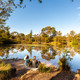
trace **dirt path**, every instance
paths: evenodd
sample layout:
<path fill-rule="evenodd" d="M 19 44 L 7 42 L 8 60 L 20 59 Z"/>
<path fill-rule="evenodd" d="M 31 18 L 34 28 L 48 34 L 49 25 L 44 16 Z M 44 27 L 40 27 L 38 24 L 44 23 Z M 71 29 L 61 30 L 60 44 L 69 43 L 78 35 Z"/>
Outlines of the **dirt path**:
<path fill-rule="evenodd" d="M 73 80 L 74 79 L 74 75 L 76 75 L 71 71 L 60 71 L 56 70 L 50 73 L 39 73 L 38 69 L 37 71 L 35 71 L 29 70 L 27 73 L 22 76 L 20 80 Z"/>
<path fill-rule="evenodd" d="M 75 76 L 75 74 L 71 71 L 62 71 L 54 77 L 53 77 L 49 80 L 73 80 Z"/>
<path fill-rule="evenodd" d="M 61 72 L 59 71 L 54 71 L 50 73 L 46 72 L 48 73 L 39 73 L 39 71 L 38 70 L 34 71 L 33 70 L 29 70 L 27 73 L 22 76 L 20 80 L 49 80 L 53 77 L 57 75 L 59 73 Z"/>

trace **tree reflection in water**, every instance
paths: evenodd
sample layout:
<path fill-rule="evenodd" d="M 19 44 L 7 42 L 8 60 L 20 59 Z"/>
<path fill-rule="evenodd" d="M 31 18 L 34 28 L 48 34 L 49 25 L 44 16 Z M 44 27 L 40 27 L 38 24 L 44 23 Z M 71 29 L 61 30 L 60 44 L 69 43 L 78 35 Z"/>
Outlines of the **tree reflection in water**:
<path fill-rule="evenodd" d="M 46 60 L 49 61 L 52 59 L 55 59 L 56 53 L 56 51 L 51 47 L 45 47 L 47 48 L 43 48 L 41 52 L 41 57 Z"/>
<path fill-rule="evenodd" d="M 55 57 L 56 55 L 61 56 L 62 52 L 62 50 L 64 50 L 66 46 L 67 45 L 63 45 L 51 46 L 34 46 L 20 45 L 7 45 L 9 46 L 5 45 L 7 46 L 0 46 L 0 55 L 2 58 L 5 54 L 7 56 L 5 57 L 7 60 L 9 53 L 11 53 L 15 54 L 19 52 L 24 52 L 22 51 L 27 50 L 30 54 L 31 57 L 33 52 L 32 50 L 39 51 L 41 54 L 42 59 L 44 59 L 48 61 L 52 60 L 50 59 L 55 59 Z M 80 54 L 80 46 L 76 45 L 77 46 L 69 46 L 71 45 L 67 46 L 68 48 L 68 50 L 70 54 L 70 56 L 74 57 L 76 52 L 79 54 Z"/>
<path fill-rule="evenodd" d="M 26 50 L 30 53 L 30 56 L 32 56 L 32 46 L 26 46 Z"/>

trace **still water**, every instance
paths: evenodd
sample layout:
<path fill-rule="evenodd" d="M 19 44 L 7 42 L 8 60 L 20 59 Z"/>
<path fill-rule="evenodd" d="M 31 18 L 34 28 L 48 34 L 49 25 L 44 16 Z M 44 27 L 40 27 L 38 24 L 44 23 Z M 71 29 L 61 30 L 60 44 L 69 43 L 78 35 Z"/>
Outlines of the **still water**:
<path fill-rule="evenodd" d="M 57 46 L 43 45 L 35 45 L 37 46 L 33 45 L 34 46 L 30 45 L 21 45 L 17 44 L 19 45 L 10 45 L 0 46 L 0 59 L 24 59 L 24 57 L 28 54 L 30 59 L 32 59 L 35 55 L 37 58 L 37 60 L 41 60 L 40 61 L 49 65 L 55 65 L 53 66 L 58 67 L 58 64 L 59 58 L 62 56 L 64 49 L 65 51 L 66 45 L 65 46 L 63 45 Z M 78 68 L 79 70 L 80 68 L 80 46 L 67 46 L 68 51 L 67 55 L 68 53 L 72 59 L 69 63 L 70 63 L 72 71 L 76 72 Z"/>

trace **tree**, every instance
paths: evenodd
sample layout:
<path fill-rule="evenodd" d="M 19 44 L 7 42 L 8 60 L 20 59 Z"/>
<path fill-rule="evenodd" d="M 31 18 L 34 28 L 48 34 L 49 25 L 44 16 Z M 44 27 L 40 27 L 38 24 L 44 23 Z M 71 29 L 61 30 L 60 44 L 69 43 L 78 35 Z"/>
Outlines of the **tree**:
<path fill-rule="evenodd" d="M 46 26 L 48 27 L 42 28 L 41 33 L 43 34 L 44 33 L 51 37 L 52 35 L 52 37 L 55 36 L 56 36 L 56 31 L 54 27 Z"/>
<path fill-rule="evenodd" d="M 58 43 L 59 43 L 61 39 L 60 40 L 62 33 L 61 31 L 57 31 L 57 33 Z"/>
<path fill-rule="evenodd" d="M 11 43 L 10 37 L 10 33 L 9 29 L 11 28 L 7 27 L 4 27 L 4 25 L 1 25 L 0 28 L 0 43 L 4 43 L 2 44 L 6 43 L 9 44 L 7 43 Z"/>
<path fill-rule="evenodd" d="M 62 32 L 61 31 L 57 31 L 57 36 L 61 36 L 62 34 Z"/>
<path fill-rule="evenodd" d="M 11 0 L 5 1 L 7 0 L 0 0 L 0 25 L 4 25 L 6 20 L 7 20 L 10 15 L 10 14 L 13 10 L 12 11 L 12 6 L 13 4 L 9 1 Z"/>
<path fill-rule="evenodd" d="M 32 29 L 29 35 L 29 43 L 32 43 Z"/>
<path fill-rule="evenodd" d="M 36 35 L 35 33 L 34 37 L 33 37 L 35 42 L 39 44 L 41 44 L 41 38 L 40 34 L 38 34 Z"/>
<path fill-rule="evenodd" d="M 72 42 L 72 38 L 70 34 L 67 34 L 67 40 L 68 42 Z"/>
<path fill-rule="evenodd" d="M 46 39 L 50 39 L 49 38 L 48 34 L 44 33 L 42 33 L 41 38 L 42 43 L 43 42 L 47 42 Z"/>
<path fill-rule="evenodd" d="M 73 29 L 71 32 L 70 30 L 70 34 L 73 38 L 75 34 L 75 31 Z"/>
<path fill-rule="evenodd" d="M 18 34 L 19 33 L 15 31 L 11 33 L 10 36 L 12 40 L 16 39 L 16 38 Z"/>
<path fill-rule="evenodd" d="M 16 0 L 19 2 L 17 3 L 15 3 L 15 0 L 0 0 L 0 25 L 6 24 L 5 23 L 6 21 L 10 15 L 10 13 L 12 13 L 14 8 L 20 7 L 21 9 L 22 5 L 22 4 L 24 0 L 18 0 L 20 1 Z M 42 3 L 42 0 L 37 0 L 41 3 Z M 29 0 L 31 1 L 33 0 Z M 25 5 L 24 4 L 24 6 L 25 6 Z"/>
<path fill-rule="evenodd" d="M 31 44 L 33 39 L 32 34 L 32 29 L 31 31 L 27 36 L 26 34 L 25 40 L 26 42 Z"/>
<path fill-rule="evenodd" d="M 20 4 L 22 4 L 24 0 L 20 0 Z M 37 0 L 41 3 L 42 3 L 42 0 Z M 29 0 L 31 1 L 33 0 Z"/>
<path fill-rule="evenodd" d="M 43 35 L 45 35 L 45 37 L 50 37 L 46 39 L 49 39 L 51 42 L 54 36 L 56 36 L 56 31 L 54 27 L 46 26 L 48 27 L 42 28 L 41 33 Z"/>
<path fill-rule="evenodd" d="M 14 12 L 13 11 L 13 7 L 14 8 L 20 7 L 21 8 L 24 0 L 17 0 L 18 2 L 19 3 L 15 3 L 15 0 L 0 0 L 0 24 L 5 24 L 5 22 L 10 15 L 10 13 Z M 40 4 L 41 2 L 42 4 L 42 0 L 38 0 Z M 23 7 L 24 8 L 26 5 L 23 6 Z M 33 0 L 28 0 L 31 1 Z M 74 0 L 71 1 L 73 2 Z"/>

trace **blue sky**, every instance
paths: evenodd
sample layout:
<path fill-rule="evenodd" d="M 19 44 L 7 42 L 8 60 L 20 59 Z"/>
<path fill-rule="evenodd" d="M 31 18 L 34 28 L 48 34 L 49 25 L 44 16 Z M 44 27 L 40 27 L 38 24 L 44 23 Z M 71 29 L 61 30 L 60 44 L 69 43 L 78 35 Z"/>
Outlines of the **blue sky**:
<path fill-rule="evenodd" d="M 31 2 L 28 0 L 27 1 L 25 0 L 24 3 L 25 5 L 26 3 L 26 8 L 22 9 L 24 8 L 19 8 L 15 9 L 7 21 L 7 24 L 5 25 L 9 25 L 10 29 L 11 27 L 10 31 L 13 32 L 11 31 L 16 31 L 20 33 L 28 34 L 30 31 L 31 30 L 33 31 L 33 35 L 34 34 L 40 33 L 41 29 L 44 27 L 48 26 L 55 27 L 55 29 L 59 31 L 59 30 L 62 31 L 63 35 L 65 35 L 65 34 L 70 32 L 70 30 L 74 30 L 77 34 L 78 33 L 80 32 L 80 0 L 74 0 L 74 2 L 71 2 L 71 0 L 43 0 L 43 2 L 41 4 L 37 1 L 39 0 L 32 0 L 32 2 Z"/>

